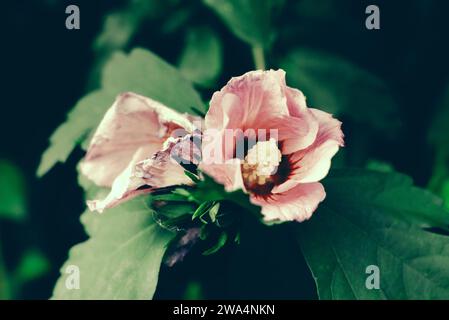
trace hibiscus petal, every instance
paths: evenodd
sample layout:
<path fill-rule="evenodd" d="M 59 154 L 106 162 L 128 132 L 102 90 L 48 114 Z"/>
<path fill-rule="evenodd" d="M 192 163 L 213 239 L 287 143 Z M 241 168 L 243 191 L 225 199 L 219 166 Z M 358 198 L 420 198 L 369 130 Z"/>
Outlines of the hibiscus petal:
<path fill-rule="evenodd" d="M 183 128 L 191 132 L 194 126 L 187 117 L 151 99 L 132 93 L 124 93 L 119 95 L 113 105 L 107 112 L 95 133 L 89 147 L 85 158 L 81 164 L 81 172 L 98 185 L 110 187 L 119 174 L 126 169 L 139 148 L 145 147 L 147 154 L 142 156 L 147 157 L 160 149 L 165 139 L 170 132 L 178 128 Z"/>
<path fill-rule="evenodd" d="M 303 93 L 299 90 L 295 88 L 287 87 L 285 89 L 285 94 L 287 98 L 287 102 L 289 113 L 291 116 L 298 117 L 307 109 L 306 99 Z"/>
<path fill-rule="evenodd" d="M 320 203 L 324 200 L 326 195 L 323 187 L 321 183 L 309 183 L 305 184 L 300 184 L 293 188 L 281 193 L 275 194 L 265 197 L 251 195 L 250 199 L 253 204 L 258 205 L 262 207 L 261 212 L 263 215 L 265 221 L 296 221 L 301 222 L 309 219 Z"/>
<path fill-rule="evenodd" d="M 344 137 L 341 127 L 341 122 L 334 118 L 328 113 L 315 109 L 309 109 L 318 120 L 319 124 L 319 129 L 316 139 L 312 145 L 305 149 L 294 153 L 288 157 L 292 167 L 292 171 L 287 181 L 273 189 L 273 193 L 280 193 L 294 187 L 299 183 L 306 183 L 319 181 L 325 177 L 330 169 L 332 157 L 336 154 L 340 146 L 344 145 L 343 137 Z"/>
<path fill-rule="evenodd" d="M 150 188 L 138 190 L 139 187 L 143 185 L 143 181 L 134 177 L 135 166 L 139 159 L 147 155 L 145 148 L 139 148 L 132 158 L 126 169 L 122 171 L 114 181 L 111 189 L 108 195 L 103 200 L 97 200 L 87 201 L 87 205 L 91 211 L 97 211 L 101 213 L 107 208 L 113 207 L 121 203 L 126 200 L 141 194 L 147 193 L 152 191 Z"/>
<path fill-rule="evenodd" d="M 133 198 L 139 195 L 152 192 L 154 189 L 167 187 L 177 185 L 191 185 L 192 181 L 185 175 L 183 167 L 171 157 L 173 149 L 184 139 L 169 138 L 164 144 L 164 148 L 160 151 L 156 152 L 152 158 L 141 161 L 136 161 L 147 154 L 145 148 L 141 148 L 137 151 L 128 167 L 115 179 L 110 192 L 105 199 L 89 201 L 87 203 L 91 211 L 97 211 L 101 213 L 105 209 L 113 207 L 121 203 L 126 200 Z"/>
<path fill-rule="evenodd" d="M 218 164 L 220 163 L 207 163 L 203 162 L 199 164 L 199 169 L 209 176 L 213 178 L 217 183 L 222 184 L 227 192 L 232 192 L 238 190 L 245 190 L 241 170 L 241 161 L 238 159 L 232 159 L 232 161 L 228 161 L 228 163 Z"/>
<path fill-rule="evenodd" d="M 284 115 L 288 115 L 287 100 L 284 93 L 285 80 L 285 72 L 282 70 L 273 71 L 275 70 L 263 71 L 259 70 L 249 72 L 239 77 L 232 78 L 219 92 L 215 92 L 210 103 L 210 107 L 205 119 L 207 128 L 221 129 L 228 128 L 239 128 L 243 130 L 261 128 L 261 121 L 268 121 L 273 118 Z"/>
<path fill-rule="evenodd" d="M 267 125 L 267 129 L 276 129 L 278 133 L 278 141 L 282 142 L 282 154 L 286 155 L 305 148 L 309 147 L 316 139 L 319 127 L 319 123 L 315 117 L 310 111 L 306 109 L 298 117 L 286 116 L 271 120 L 269 125 Z"/>

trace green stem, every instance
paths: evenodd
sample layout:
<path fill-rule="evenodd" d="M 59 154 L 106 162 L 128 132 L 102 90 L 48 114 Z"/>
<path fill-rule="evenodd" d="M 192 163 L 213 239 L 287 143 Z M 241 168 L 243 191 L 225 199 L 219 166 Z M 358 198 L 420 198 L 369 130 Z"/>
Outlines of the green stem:
<path fill-rule="evenodd" d="M 449 174 L 446 162 L 449 157 L 446 152 L 438 151 L 436 154 L 432 176 L 427 186 L 430 190 L 440 196 L 442 190 L 442 186 L 444 182 L 447 178 Z"/>
<path fill-rule="evenodd" d="M 253 46 L 252 49 L 253 58 L 256 69 L 261 70 L 265 70 L 266 68 L 266 64 L 265 60 L 264 51 L 262 47 L 258 46 Z"/>

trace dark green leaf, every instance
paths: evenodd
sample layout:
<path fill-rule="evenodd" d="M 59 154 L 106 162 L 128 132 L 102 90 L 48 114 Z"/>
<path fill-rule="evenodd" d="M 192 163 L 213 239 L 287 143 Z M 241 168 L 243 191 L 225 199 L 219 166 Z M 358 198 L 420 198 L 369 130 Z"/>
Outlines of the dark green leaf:
<path fill-rule="evenodd" d="M 345 115 L 361 123 L 367 123 L 373 128 L 381 131 L 396 132 L 400 124 L 397 112 L 397 106 L 390 93 L 389 89 L 381 79 L 346 60 L 332 55 L 311 49 L 300 48 L 291 52 L 281 61 L 280 66 L 287 71 L 287 83 L 291 86 L 296 87 L 303 91 L 308 100 L 309 105 L 337 115 Z"/>
<path fill-rule="evenodd" d="M 273 21 L 277 14 L 282 8 L 285 0 L 261 0 L 257 1 L 249 0 L 205 0 L 203 1 L 218 14 L 234 34 L 251 45 L 257 47 L 268 47 L 271 43 L 274 36 Z"/>
<path fill-rule="evenodd" d="M 144 23 L 154 19 L 161 15 L 166 15 L 174 10 L 172 9 L 179 0 L 169 0 L 165 1 L 153 0 L 127 0 L 123 6 L 117 10 L 110 11 L 105 14 L 100 32 L 93 41 L 93 48 L 96 59 L 91 69 L 91 73 L 89 77 L 88 84 L 88 88 L 96 88 L 100 85 L 101 71 L 108 60 L 115 51 L 127 49 L 134 37 L 139 31 L 139 29 Z"/>
<path fill-rule="evenodd" d="M 216 244 L 212 247 L 203 252 L 203 255 L 209 255 L 213 254 L 217 252 L 226 244 L 228 237 L 227 233 L 226 232 L 222 232 L 220 235 L 218 240 Z"/>
<path fill-rule="evenodd" d="M 167 193 L 169 194 L 152 195 L 151 200 L 154 201 L 160 201 L 179 202 L 184 202 L 186 201 L 186 197 L 182 195 L 173 193 Z"/>
<path fill-rule="evenodd" d="M 302 250 L 316 281 L 320 299 L 446 299 L 449 295 L 449 238 L 423 230 L 420 226 L 429 225 L 445 226 L 449 220 L 449 214 L 430 193 L 412 186 L 410 179 L 399 174 L 375 172 L 359 170 L 338 170 L 325 180 L 327 198 L 310 220 L 299 225 L 299 237 Z M 365 284 L 367 277 L 366 268 L 371 265 L 379 266 L 380 272 L 380 289 L 369 290 Z"/>
<path fill-rule="evenodd" d="M 194 183 L 198 183 L 200 180 L 198 176 L 186 170 L 184 172 L 186 176 L 190 178 Z"/>
<path fill-rule="evenodd" d="M 210 233 L 210 230 L 207 224 L 203 224 L 200 228 L 200 234 L 199 236 L 201 240 L 206 240 Z"/>
<path fill-rule="evenodd" d="M 156 18 L 158 15 L 163 14 L 173 6 L 173 0 L 164 1 L 146 0 L 128 0 L 124 8 L 119 10 L 110 12 L 105 15 L 102 28 L 100 32 L 94 41 L 93 47 L 97 54 L 105 54 L 105 52 L 110 52 L 123 49 L 127 46 L 134 35 L 138 30 L 140 25 L 146 20 Z"/>
<path fill-rule="evenodd" d="M 373 160 L 369 160 L 366 165 L 366 169 L 383 172 L 394 172 L 394 170 L 393 166 L 389 163 L 382 161 L 371 159 Z"/>
<path fill-rule="evenodd" d="M 20 169 L 10 162 L 4 160 L 0 160 L 0 218 L 5 218 L 15 220 L 22 220 L 26 217 L 27 205 L 26 196 L 25 179 Z"/>
<path fill-rule="evenodd" d="M 210 87 L 214 85 L 221 72 L 222 66 L 222 44 L 220 39 L 212 29 L 203 27 L 204 28 L 195 28 L 188 31 L 186 41 L 186 45 L 181 55 L 179 65 L 180 72 L 189 80 L 204 87 Z"/>
<path fill-rule="evenodd" d="M 50 269 L 50 263 L 46 257 L 39 251 L 34 249 L 32 249 L 25 252 L 17 268 L 14 272 L 14 284 L 19 287 L 28 282 L 38 278 L 47 273 Z"/>
<path fill-rule="evenodd" d="M 175 201 L 173 202 L 169 202 L 161 206 L 157 206 L 155 209 L 157 210 L 157 215 L 159 216 L 161 215 L 167 218 L 178 218 L 185 215 L 192 215 L 195 210 L 195 205 L 194 203 L 184 202 Z"/>
<path fill-rule="evenodd" d="M 194 199 L 200 203 L 207 201 L 222 201 L 226 200 L 236 204 L 240 206 L 256 216 L 261 218 L 260 207 L 254 205 L 250 203 L 249 198 L 247 194 L 240 190 L 229 193 L 225 191 L 223 185 L 217 183 L 210 177 L 204 174 L 203 175 L 203 179 L 197 183 L 196 188 L 192 190 L 191 194 Z"/>
<path fill-rule="evenodd" d="M 214 204 L 214 202 L 212 201 L 206 201 L 202 203 L 201 203 L 196 210 L 192 216 L 192 220 L 197 219 L 195 218 L 200 218 L 204 215 L 211 209 Z"/>
<path fill-rule="evenodd" d="M 204 296 L 201 284 L 198 282 L 194 281 L 190 281 L 187 285 L 187 287 L 185 291 L 183 299 L 186 300 L 199 300 L 204 299 Z"/>

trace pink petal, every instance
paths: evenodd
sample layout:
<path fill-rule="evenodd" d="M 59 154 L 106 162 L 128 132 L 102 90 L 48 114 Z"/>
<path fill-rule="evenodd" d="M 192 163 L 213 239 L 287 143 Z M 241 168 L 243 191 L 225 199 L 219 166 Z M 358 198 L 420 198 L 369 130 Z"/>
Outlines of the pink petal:
<path fill-rule="evenodd" d="M 341 122 L 334 118 L 328 113 L 315 109 L 309 109 L 319 121 L 319 130 L 315 141 L 312 145 L 305 149 L 294 153 L 290 155 L 289 160 L 293 167 L 292 173 L 287 181 L 273 189 L 273 193 L 281 193 L 295 186 L 299 183 L 307 183 L 319 181 L 325 177 L 330 169 L 332 157 L 336 154 L 339 148 L 344 145 L 343 137 L 344 137 L 341 127 Z"/>
<path fill-rule="evenodd" d="M 153 190 L 149 188 L 147 189 L 137 190 L 143 183 L 141 180 L 134 177 L 135 166 L 138 161 L 136 160 L 145 156 L 146 152 L 143 148 L 139 148 L 136 152 L 126 169 L 122 171 L 114 181 L 111 189 L 108 195 L 103 200 L 97 200 L 87 201 L 87 205 L 91 211 L 97 211 L 101 213 L 106 209 L 116 206 L 124 201 L 132 198 L 138 195 L 151 192 Z"/>
<path fill-rule="evenodd" d="M 245 190 L 244 184 L 242 179 L 241 168 L 241 161 L 238 159 L 233 159 L 227 163 L 220 164 L 210 163 L 208 164 L 204 162 L 200 163 L 199 169 L 206 174 L 214 179 L 217 183 L 222 184 L 227 192 L 232 192 L 238 190 Z"/>
<path fill-rule="evenodd" d="M 123 202 L 139 195 L 152 192 L 154 189 L 177 185 L 189 185 L 193 182 L 184 174 L 184 169 L 181 165 L 171 158 L 171 153 L 173 149 L 181 139 L 169 138 L 164 145 L 163 150 L 156 152 L 152 158 L 141 161 L 136 161 L 148 153 L 144 148 L 140 148 L 136 153 L 128 166 L 114 181 L 110 192 L 104 200 L 98 200 L 88 201 L 88 206 L 91 211 L 97 211 L 101 213 L 105 209 L 113 207 Z"/>
<path fill-rule="evenodd" d="M 244 131 L 249 128 L 254 129 L 261 128 L 260 124 L 261 120 L 267 121 L 278 116 L 288 115 L 287 99 L 284 94 L 285 79 L 285 72 L 281 70 L 275 71 L 274 70 L 264 71 L 250 71 L 239 77 L 234 77 L 218 92 L 214 93 L 210 103 L 210 107 L 205 119 L 206 127 L 220 130 L 226 128 L 239 128 Z"/>
<path fill-rule="evenodd" d="M 306 98 L 302 92 L 296 88 L 286 87 L 285 92 L 285 94 L 287 98 L 287 102 L 289 113 L 292 116 L 296 117 L 300 117 L 305 110 L 307 110 Z"/>
<path fill-rule="evenodd" d="M 81 172 L 98 185 L 109 187 L 121 172 L 126 169 L 131 160 L 139 149 L 144 147 L 147 153 L 135 161 L 142 160 L 160 149 L 167 136 L 175 129 L 182 128 L 191 131 L 193 127 L 191 122 L 184 116 L 151 99 L 132 93 L 125 93 L 118 96 L 112 107 L 107 112 L 95 133 L 89 147 L 85 158 L 81 164 Z"/>
<path fill-rule="evenodd" d="M 306 109 L 298 116 L 284 116 L 280 118 L 272 119 L 267 127 L 269 129 L 278 129 L 278 139 L 282 144 L 282 154 L 286 155 L 305 148 L 309 147 L 316 139 L 319 127 L 319 123 L 310 110 Z"/>
<path fill-rule="evenodd" d="M 253 204 L 258 205 L 262 207 L 261 211 L 265 221 L 296 221 L 301 222 L 309 219 L 320 203 L 324 200 L 326 195 L 323 187 L 321 183 L 309 183 L 305 184 L 300 184 L 293 188 L 282 193 L 273 194 L 267 197 L 258 197 L 253 195 L 249 198 Z"/>

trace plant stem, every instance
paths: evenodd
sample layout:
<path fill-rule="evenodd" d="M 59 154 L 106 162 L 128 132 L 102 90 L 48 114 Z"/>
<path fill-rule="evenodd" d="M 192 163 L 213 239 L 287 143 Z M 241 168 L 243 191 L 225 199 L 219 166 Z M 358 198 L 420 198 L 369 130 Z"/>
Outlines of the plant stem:
<path fill-rule="evenodd" d="M 427 187 L 433 192 L 440 196 L 442 190 L 443 184 L 449 173 L 446 163 L 446 159 L 449 158 L 446 152 L 440 151 L 436 153 L 434 164 L 434 169 L 430 180 Z"/>
<path fill-rule="evenodd" d="M 266 68 L 266 66 L 264 52 L 263 48 L 259 46 L 253 46 L 252 49 L 253 58 L 256 69 L 261 70 L 265 70 Z"/>

